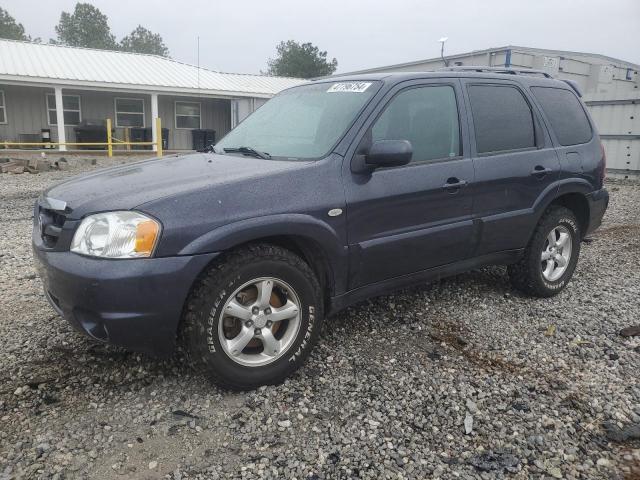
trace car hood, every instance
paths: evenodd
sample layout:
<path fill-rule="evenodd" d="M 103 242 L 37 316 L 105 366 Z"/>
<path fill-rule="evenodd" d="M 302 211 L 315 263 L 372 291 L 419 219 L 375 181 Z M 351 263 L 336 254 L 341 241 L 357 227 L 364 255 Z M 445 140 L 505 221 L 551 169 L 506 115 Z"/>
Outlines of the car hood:
<path fill-rule="evenodd" d="M 94 212 L 133 209 L 143 204 L 163 198 L 178 197 L 184 193 L 212 187 L 221 184 L 249 181 L 253 178 L 277 175 L 288 170 L 302 168 L 310 163 L 304 161 L 266 160 L 236 155 L 221 155 L 205 153 L 168 156 L 160 159 L 152 159 L 100 170 L 93 173 L 72 178 L 45 191 L 43 196 L 66 202 L 68 217 L 77 219 Z"/>

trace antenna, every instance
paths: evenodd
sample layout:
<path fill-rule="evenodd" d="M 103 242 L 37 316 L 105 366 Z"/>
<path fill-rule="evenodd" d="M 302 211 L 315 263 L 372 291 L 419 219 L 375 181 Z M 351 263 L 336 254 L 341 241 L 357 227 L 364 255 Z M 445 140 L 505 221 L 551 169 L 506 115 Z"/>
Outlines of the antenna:
<path fill-rule="evenodd" d="M 448 60 L 445 59 L 444 54 L 444 45 L 445 43 L 448 39 L 449 38 L 445 36 L 440 38 L 439 41 L 441 44 L 441 57 L 445 67 L 448 67 L 449 65 Z"/>
<path fill-rule="evenodd" d="M 198 35 L 197 37 L 197 83 L 198 95 L 200 95 L 200 39 Z"/>

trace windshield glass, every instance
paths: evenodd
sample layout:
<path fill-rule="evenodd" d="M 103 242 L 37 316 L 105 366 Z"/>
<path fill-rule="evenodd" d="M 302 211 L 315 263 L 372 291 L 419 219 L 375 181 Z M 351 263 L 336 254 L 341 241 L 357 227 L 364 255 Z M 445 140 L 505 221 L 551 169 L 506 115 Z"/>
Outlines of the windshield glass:
<path fill-rule="evenodd" d="M 250 148 L 277 157 L 301 159 L 319 158 L 325 156 L 345 132 L 358 113 L 375 92 L 377 82 L 346 82 L 338 82 L 311 84 L 293 88 L 279 94 L 253 113 L 220 141 L 216 144 L 215 151 L 221 153 L 226 149 Z"/>

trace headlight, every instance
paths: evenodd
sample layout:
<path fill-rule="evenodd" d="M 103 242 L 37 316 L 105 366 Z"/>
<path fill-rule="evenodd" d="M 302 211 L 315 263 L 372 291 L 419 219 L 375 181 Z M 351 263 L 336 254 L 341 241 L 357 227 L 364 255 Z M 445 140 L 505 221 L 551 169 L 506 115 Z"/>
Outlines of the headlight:
<path fill-rule="evenodd" d="M 71 246 L 71 251 L 80 254 L 104 258 L 138 258 L 151 256 L 158 240 L 161 228 L 157 221 L 140 213 L 131 211 L 119 211 L 91 215 L 83 219 L 74 235 Z"/>

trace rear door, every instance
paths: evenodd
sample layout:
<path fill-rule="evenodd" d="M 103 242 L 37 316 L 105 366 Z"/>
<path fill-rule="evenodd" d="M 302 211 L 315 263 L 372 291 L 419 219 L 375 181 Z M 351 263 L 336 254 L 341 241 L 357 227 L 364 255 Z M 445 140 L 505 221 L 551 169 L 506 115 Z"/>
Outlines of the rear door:
<path fill-rule="evenodd" d="M 474 202 L 474 218 L 480 219 L 478 241 L 474 249 L 474 256 L 525 247 L 537 219 L 534 210 L 535 203 L 547 190 L 555 188 L 553 184 L 559 177 L 560 164 L 547 132 L 540 120 L 539 112 L 523 88 L 518 83 L 506 80 L 492 80 L 463 79 L 465 97 L 470 113 L 472 145 L 471 149 L 476 176 L 473 188 Z"/>
<path fill-rule="evenodd" d="M 433 79 L 420 81 L 406 82 L 397 86 L 388 93 L 372 115 L 372 119 L 356 140 L 350 158 L 365 150 L 376 140 L 409 140 L 413 148 L 413 156 L 409 165 L 392 168 L 381 168 L 371 173 L 351 173 L 348 161 L 344 172 L 347 203 L 348 236 L 350 255 L 350 287 L 352 288 L 416 272 L 467 258 L 469 254 L 473 229 L 472 214 L 472 198 L 469 187 L 474 181 L 473 164 L 463 145 L 466 134 L 466 123 L 460 120 L 465 116 L 459 81 L 451 79 Z"/>

